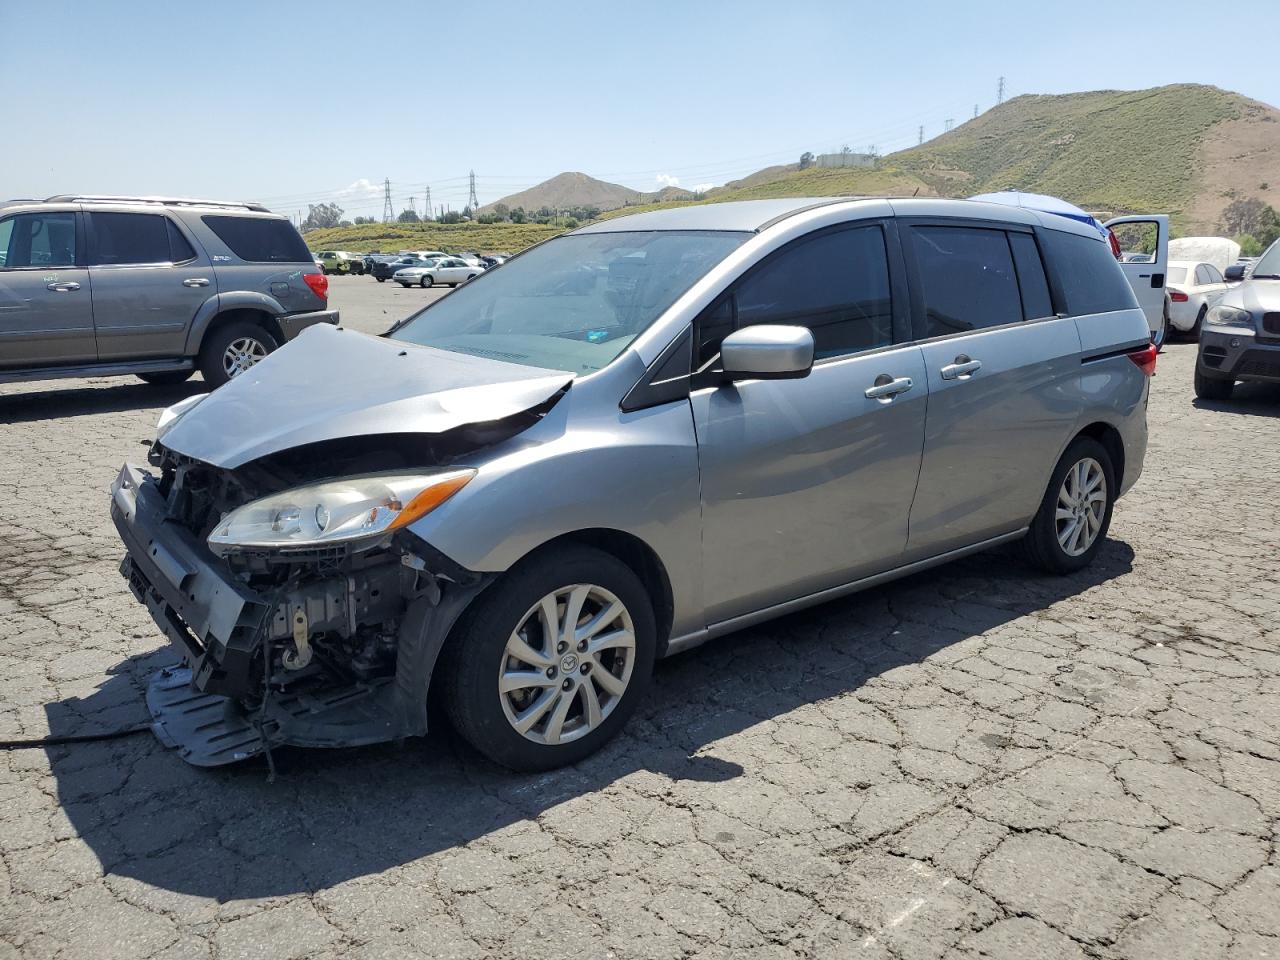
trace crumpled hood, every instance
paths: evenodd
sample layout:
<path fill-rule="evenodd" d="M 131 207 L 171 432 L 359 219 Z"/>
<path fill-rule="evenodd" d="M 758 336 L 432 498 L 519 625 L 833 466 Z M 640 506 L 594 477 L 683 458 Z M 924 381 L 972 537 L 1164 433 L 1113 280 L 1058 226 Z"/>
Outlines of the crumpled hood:
<path fill-rule="evenodd" d="M 319 441 L 386 433 L 437 434 L 461 426 L 503 419 L 544 403 L 571 382 L 574 374 L 503 362 L 384 339 L 326 325 L 317 325 L 189 408 L 163 433 L 162 444 L 173 451 L 224 468 L 235 468 L 266 455 Z"/>

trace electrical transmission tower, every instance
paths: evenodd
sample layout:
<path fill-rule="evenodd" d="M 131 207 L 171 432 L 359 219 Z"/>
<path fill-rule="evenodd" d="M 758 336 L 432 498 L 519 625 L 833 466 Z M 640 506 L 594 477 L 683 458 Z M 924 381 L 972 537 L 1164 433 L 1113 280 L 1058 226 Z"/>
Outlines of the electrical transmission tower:
<path fill-rule="evenodd" d="M 431 196 L 431 191 L 429 186 L 425 187 L 424 210 L 424 220 L 429 220 L 433 219 Z"/>
<path fill-rule="evenodd" d="M 918 144 L 923 144 L 924 125 L 920 125 L 918 129 Z"/>
<path fill-rule="evenodd" d="M 416 216 L 416 197 L 411 196 L 408 198 L 409 208 Z"/>
<path fill-rule="evenodd" d="M 945 120 L 944 128 L 944 132 L 950 132 L 953 126 L 953 121 L 952 117 Z"/>
<path fill-rule="evenodd" d="M 973 116 L 974 119 L 977 119 L 979 115 L 979 105 L 975 103 L 974 107 Z"/>
<path fill-rule="evenodd" d="M 470 187 L 468 205 L 471 210 L 473 218 L 475 216 L 479 206 L 476 190 L 476 175 L 472 169 L 469 176 L 469 185 Z"/>
<path fill-rule="evenodd" d="M 1006 81 L 1004 76 L 1000 76 L 998 79 L 997 96 L 997 104 L 1003 103 L 1005 92 L 1005 83 Z"/>
<path fill-rule="evenodd" d="M 384 207 L 382 219 L 384 223 L 389 223 L 394 219 L 394 215 L 391 196 L 391 187 L 389 178 L 384 179 Z"/>

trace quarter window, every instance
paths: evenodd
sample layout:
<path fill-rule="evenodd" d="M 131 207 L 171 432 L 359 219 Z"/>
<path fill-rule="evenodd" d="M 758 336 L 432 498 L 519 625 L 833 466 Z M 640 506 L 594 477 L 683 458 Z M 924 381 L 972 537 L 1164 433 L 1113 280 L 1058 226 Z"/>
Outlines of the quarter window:
<path fill-rule="evenodd" d="M 1004 231 L 978 228 L 920 226 L 910 231 L 925 310 L 925 328 L 922 338 L 932 338 L 1023 321 L 1023 310 L 1009 242 Z"/>
<path fill-rule="evenodd" d="M 1105 241 L 1088 236 L 1049 229 L 1041 232 L 1046 253 L 1055 269 L 1066 297 L 1066 308 L 1072 316 L 1138 308 L 1137 300 L 1128 281 Z"/>
<path fill-rule="evenodd" d="M 91 215 L 93 239 L 93 251 L 90 262 L 95 265 L 145 264 L 170 262 L 169 238 L 166 217 L 157 214 L 95 213 Z"/>
<path fill-rule="evenodd" d="M 190 243 L 172 221 L 166 218 L 171 262 L 176 263 L 182 263 L 195 258 L 196 254 Z"/>
<path fill-rule="evenodd" d="M 1204 264 L 1203 267 L 1207 277 L 1207 282 L 1214 284 L 1224 282 L 1222 275 L 1214 265 L 1210 264 Z"/>
<path fill-rule="evenodd" d="M 788 324 L 808 327 L 814 336 L 816 360 L 841 356 L 892 344 L 892 320 L 888 264 L 883 230 L 877 225 L 837 230 L 795 242 L 765 262 L 738 284 L 731 298 L 723 299 L 703 316 L 700 325 L 699 366 L 703 365 L 718 353 L 720 341 L 730 330 L 760 324 Z"/>
<path fill-rule="evenodd" d="M 66 267 L 75 265 L 76 232 L 74 212 L 40 214 L 22 214 L 0 224 L 0 256 L 4 257 L 0 265 L 6 268 L 39 267 Z"/>

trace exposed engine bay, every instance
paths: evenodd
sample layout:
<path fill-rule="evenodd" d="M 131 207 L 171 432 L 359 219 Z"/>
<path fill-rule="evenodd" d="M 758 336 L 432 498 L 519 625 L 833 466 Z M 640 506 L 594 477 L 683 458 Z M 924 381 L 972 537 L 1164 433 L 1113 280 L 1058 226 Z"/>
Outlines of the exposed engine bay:
<path fill-rule="evenodd" d="M 398 530 L 372 543 L 326 545 L 318 548 L 244 549 L 216 557 L 205 541 L 227 514 L 259 498 L 332 477 L 449 465 L 472 451 L 510 439 L 542 416 L 553 401 L 495 423 L 465 426 L 441 435 L 399 434 L 329 440 L 265 457 L 234 469 L 216 467 L 153 444 L 147 457 L 156 474 L 126 465 L 113 487 L 113 518 L 129 551 L 120 570 L 187 663 L 156 675 L 147 694 L 157 735 L 195 765 L 214 765 L 241 759 L 282 743 L 312 746 L 349 746 L 426 733 L 426 696 L 437 655 L 456 617 L 491 578 L 462 569 L 407 530 Z"/>

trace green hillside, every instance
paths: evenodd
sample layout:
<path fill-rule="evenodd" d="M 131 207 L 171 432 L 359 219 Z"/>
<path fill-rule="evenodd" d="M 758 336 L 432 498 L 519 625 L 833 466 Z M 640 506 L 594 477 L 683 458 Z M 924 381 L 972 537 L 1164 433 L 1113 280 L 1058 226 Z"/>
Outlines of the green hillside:
<path fill-rule="evenodd" d="M 355 252 L 396 252 L 403 249 L 428 249 L 454 253 L 469 251 L 481 253 L 513 253 L 564 231 L 563 226 L 503 223 L 490 224 L 471 223 L 449 224 L 426 223 L 422 224 L 402 223 L 364 225 L 316 230 L 305 233 L 304 239 L 311 250 L 337 249 Z"/>
<path fill-rule="evenodd" d="M 941 194 L 962 195 L 1018 188 L 1062 197 L 1088 209 L 1169 212 L 1179 220 L 1205 185 L 1197 153 L 1212 127 L 1242 117 L 1247 101 L 1238 95 L 1206 85 L 1177 85 L 1132 92 L 1103 91 L 1055 96 L 1019 96 L 925 145 L 892 155 L 892 161 L 913 172 Z"/>

